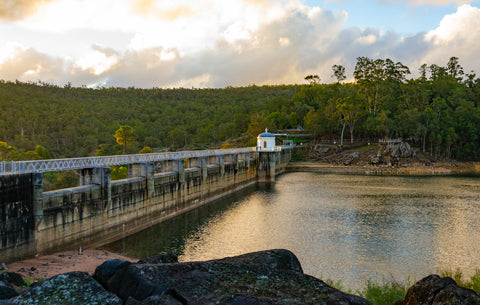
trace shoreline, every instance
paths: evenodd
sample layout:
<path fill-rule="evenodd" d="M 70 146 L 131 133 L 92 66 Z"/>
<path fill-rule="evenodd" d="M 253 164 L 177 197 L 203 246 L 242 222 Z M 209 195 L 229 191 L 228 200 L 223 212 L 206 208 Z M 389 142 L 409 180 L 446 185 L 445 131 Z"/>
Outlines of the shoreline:
<path fill-rule="evenodd" d="M 135 262 L 139 260 L 119 254 L 103 250 L 93 249 L 89 249 L 81 252 L 81 254 L 77 251 L 71 250 L 63 251 L 48 255 L 40 256 L 7 264 L 7 270 L 0 271 L 0 274 L 6 272 L 14 272 L 20 274 L 25 279 L 31 283 L 44 280 L 57 275 L 75 271 L 86 272 L 91 275 L 93 274 L 97 266 L 110 259 L 121 259 L 126 261 Z"/>
<path fill-rule="evenodd" d="M 90 274 L 93 274 L 97 266 L 110 259 L 120 259 L 132 262 L 138 261 L 138 259 L 128 257 L 124 255 L 99 249 L 85 249 L 80 255 L 77 250 L 68 250 L 48 255 L 40 256 L 23 260 L 17 261 L 7 264 L 7 270 L 1 270 L 0 274 L 6 272 L 14 272 L 19 274 L 24 278 L 33 283 L 40 280 L 44 280 L 56 275 L 76 271 L 86 272 Z M 470 174 L 475 175 L 480 175 L 480 163 L 467 163 L 469 162 L 456 163 L 456 167 L 448 166 L 439 166 L 397 167 L 377 166 L 367 165 L 363 166 L 357 165 L 341 165 L 324 162 L 306 161 L 297 161 L 295 162 L 290 162 L 286 169 L 286 172 L 307 172 L 349 174 L 380 175 L 430 176 L 466 175 Z"/>
<path fill-rule="evenodd" d="M 286 168 L 286 172 L 309 172 L 328 173 L 351 174 L 382 175 L 394 175 L 417 176 L 437 176 L 460 175 L 480 175 L 480 163 L 476 162 L 458 162 L 454 164 L 446 163 L 430 166 L 417 166 L 399 167 L 385 166 L 363 165 L 341 165 L 324 162 L 308 161 L 295 161 L 288 164 Z"/>

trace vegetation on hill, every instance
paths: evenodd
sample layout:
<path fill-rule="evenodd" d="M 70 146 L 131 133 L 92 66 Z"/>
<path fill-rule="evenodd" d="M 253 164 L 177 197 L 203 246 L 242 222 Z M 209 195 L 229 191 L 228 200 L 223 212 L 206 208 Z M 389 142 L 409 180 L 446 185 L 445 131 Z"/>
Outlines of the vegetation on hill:
<path fill-rule="evenodd" d="M 68 84 L 62 88 L 44 83 L 29 83 L 0 81 L 0 160 L 9 160 L 71 157 L 128 153 L 137 153 L 143 148 L 147 151 L 163 149 L 195 149 L 254 145 L 256 135 L 266 128 L 273 132 L 302 126 L 317 139 L 337 138 L 341 141 L 351 141 L 356 138 L 392 138 L 401 137 L 437 158 L 465 160 L 480 160 L 480 80 L 473 72 L 465 74 L 456 57 L 451 57 L 446 66 L 421 65 L 418 78 L 409 78 L 410 69 L 401 63 L 386 59 L 371 59 L 359 56 L 353 75 L 355 82 L 345 83 L 345 67 L 334 64 L 332 72 L 339 82 L 332 84 L 322 84 L 316 75 L 306 76 L 309 84 L 301 85 L 230 87 L 222 89 L 171 89 L 105 88 L 93 89 L 72 87 Z"/>

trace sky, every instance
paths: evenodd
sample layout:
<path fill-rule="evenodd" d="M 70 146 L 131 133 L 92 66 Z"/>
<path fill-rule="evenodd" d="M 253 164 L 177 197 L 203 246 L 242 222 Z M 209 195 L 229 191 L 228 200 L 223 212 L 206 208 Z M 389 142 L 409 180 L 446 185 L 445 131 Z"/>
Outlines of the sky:
<path fill-rule="evenodd" d="M 388 58 L 408 66 L 412 73 L 411 77 L 418 77 L 418 69 L 423 63 L 445 66 L 451 56 L 457 57 L 467 73 L 480 70 L 480 0 L 361 0 L 103 0 L 0 0 L 0 79 L 11 81 L 40 82 L 63 86 L 69 83 L 74 86 L 101 87 L 173 88 L 223 88 L 229 86 L 296 84 L 306 83 L 305 75 L 318 75 L 323 83 L 334 83 L 332 65 L 343 65 L 346 69 L 347 80 L 351 80 L 357 57 L 364 56 L 374 59 Z"/>

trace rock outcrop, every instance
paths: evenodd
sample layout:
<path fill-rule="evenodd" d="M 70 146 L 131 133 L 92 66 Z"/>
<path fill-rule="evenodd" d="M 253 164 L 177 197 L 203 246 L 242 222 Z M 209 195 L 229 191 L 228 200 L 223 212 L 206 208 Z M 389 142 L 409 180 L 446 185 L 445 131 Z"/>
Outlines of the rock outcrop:
<path fill-rule="evenodd" d="M 18 289 L 25 284 L 22 278 L 18 273 L 10 272 L 6 272 L 1 274 L 0 275 L 0 300 L 4 300 L 9 299 L 15 297 L 19 295 Z"/>
<path fill-rule="evenodd" d="M 104 278 L 100 283 L 118 295 L 129 304 L 152 304 L 161 297 L 163 302 L 185 304 L 357 304 L 371 304 L 365 300 L 359 297 L 343 293 L 327 285 L 322 281 L 313 277 L 303 274 L 301 266 L 298 260 L 289 250 L 272 250 L 252 253 L 239 256 L 203 262 L 195 262 L 158 264 L 144 263 L 130 264 L 125 268 L 121 268 L 109 278 Z M 98 269 L 105 270 L 105 264 Z M 99 271 L 98 273 L 111 273 Z M 114 264 L 119 266 L 118 262 Z"/>
<path fill-rule="evenodd" d="M 4 274 L 0 279 L 0 286 L 11 288 L 0 299 L 0 304 L 78 304 L 151 305 L 155 304 L 178 305 L 194 304 L 199 305 L 215 304 L 228 305 L 274 305 L 289 304 L 372 305 L 368 301 L 357 296 L 347 294 L 329 286 L 321 280 L 303 273 L 301 265 L 293 253 L 287 250 L 269 250 L 209 261 L 179 263 L 176 255 L 172 253 L 159 255 L 134 263 L 117 259 L 107 261 L 97 267 L 93 276 L 83 272 L 72 272 L 55 276 L 42 282 L 35 283 L 28 288 L 16 289 L 22 282 L 16 273 Z M 480 305 L 480 296 L 471 290 L 459 287 L 451 278 L 443 278 L 433 275 L 420 281 L 410 288 L 405 299 L 395 305 L 437 305 L 444 304 L 461 305 L 465 304 Z"/>
<path fill-rule="evenodd" d="M 248 305 L 303 304 L 334 304 L 369 305 L 369 302 L 357 296 L 344 293 L 327 285 L 323 281 L 303 273 L 301 265 L 293 253 L 286 250 L 270 250 L 210 261 L 178 263 L 177 257 L 174 253 L 165 254 L 142 260 L 136 263 L 116 259 L 107 261 L 98 266 L 93 276 L 80 272 L 73 272 L 56 276 L 21 290 L 21 294 L 8 300 L 6 304 L 125 304 L 129 305 L 168 304 L 175 305 L 198 304 Z"/>
<path fill-rule="evenodd" d="M 116 295 L 106 290 L 95 280 L 85 272 L 72 272 L 55 276 L 42 282 L 36 283 L 24 291 L 18 296 L 10 300 L 5 304 L 14 305 L 41 304 L 65 304 L 88 305 L 122 305 L 123 301 Z"/>
<path fill-rule="evenodd" d="M 452 278 L 448 277 L 441 278 L 437 275 L 431 275 L 419 281 L 407 291 L 405 299 L 395 303 L 395 305 L 476 305 L 480 305 L 480 296 L 472 290 L 460 287 L 456 283 Z"/>

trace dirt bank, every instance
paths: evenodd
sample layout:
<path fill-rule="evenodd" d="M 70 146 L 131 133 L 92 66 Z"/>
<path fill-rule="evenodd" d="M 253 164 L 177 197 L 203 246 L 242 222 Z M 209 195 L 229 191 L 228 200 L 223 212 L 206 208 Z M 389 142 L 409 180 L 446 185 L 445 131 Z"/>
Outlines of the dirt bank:
<path fill-rule="evenodd" d="M 480 162 L 461 162 L 453 160 L 437 160 L 432 156 L 426 153 L 422 153 L 413 149 L 407 152 L 408 156 L 404 157 L 398 152 L 394 152 L 376 144 L 358 147 L 347 147 L 341 148 L 331 145 L 306 145 L 303 147 L 295 148 L 294 152 L 295 160 L 289 164 L 286 171 L 300 171 L 321 172 L 344 173 L 373 174 L 398 175 L 462 175 L 471 174 L 480 175 Z"/>
<path fill-rule="evenodd" d="M 22 277 L 27 279 L 32 282 L 49 278 L 55 275 L 76 271 L 88 272 L 89 274 L 93 274 L 97 266 L 110 259 L 121 259 L 134 262 L 138 260 L 121 255 L 101 250 L 86 250 L 81 252 L 80 255 L 78 251 L 66 251 L 16 262 L 6 265 L 8 269 L 6 270 L 0 271 L 0 273 L 7 272 L 5 271 L 19 273 Z"/>
<path fill-rule="evenodd" d="M 287 167 L 287 171 L 294 172 L 298 171 L 309 172 L 340 173 L 363 174 L 386 175 L 464 175 L 473 174 L 480 175 L 480 164 L 476 164 L 467 162 L 457 163 L 455 165 L 447 164 L 437 164 L 426 166 L 418 165 L 397 167 L 391 166 L 358 165 L 348 165 L 334 164 L 325 162 L 305 161 L 298 161 L 296 162 L 291 162 Z"/>

